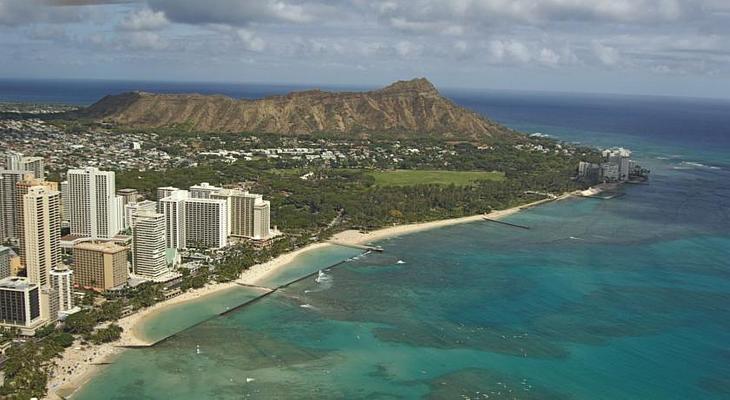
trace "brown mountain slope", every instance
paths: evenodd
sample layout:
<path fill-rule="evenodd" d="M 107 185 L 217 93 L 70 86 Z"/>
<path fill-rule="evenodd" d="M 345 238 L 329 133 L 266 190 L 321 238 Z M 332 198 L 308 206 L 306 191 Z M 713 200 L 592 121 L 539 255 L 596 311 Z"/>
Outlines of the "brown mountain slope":
<path fill-rule="evenodd" d="M 150 128 L 180 126 L 203 132 L 260 132 L 285 134 L 328 133 L 362 136 L 379 133 L 388 133 L 403 136 L 431 135 L 449 139 L 494 139 L 512 136 L 513 132 L 453 103 L 441 95 L 427 79 L 416 79 L 409 81 L 399 81 L 383 89 L 367 92 L 349 92 L 337 93 L 314 90 L 293 93 L 256 100 L 238 100 L 223 96 L 211 96 L 195 94 L 156 94 L 137 92 L 108 96 L 81 112 L 77 116 L 113 122 L 131 127 Z"/>

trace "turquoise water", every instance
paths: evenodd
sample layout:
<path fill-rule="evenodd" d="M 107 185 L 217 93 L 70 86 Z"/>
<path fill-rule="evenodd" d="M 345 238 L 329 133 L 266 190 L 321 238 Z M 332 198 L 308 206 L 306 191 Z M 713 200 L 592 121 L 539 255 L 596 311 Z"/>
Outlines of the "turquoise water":
<path fill-rule="evenodd" d="M 367 255 L 327 271 L 328 279 L 317 282 L 310 278 L 287 288 L 250 307 L 202 323 L 153 348 L 127 351 L 73 397 L 79 399 L 272 399 L 289 398 L 352 399 L 730 399 L 730 157 L 724 141 L 709 147 L 660 140 L 655 137 L 587 131 L 545 125 L 543 121 L 527 121 L 523 124 L 565 139 L 600 145 L 629 145 L 653 171 L 650 185 L 625 185 L 625 196 L 612 200 L 572 199 L 528 210 L 507 220 L 532 227 L 527 231 L 483 222 L 439 229 L 382 241 L 385 253 Z M 291 270 L 271 279 L 270 284 L 280 283 L 357 254 L 347 249 L 332 248 L 300 258 Z"/>
<path fill-rule="evenodd" d="M 203 297 L 168 307 L 152 316 L 139 322 L 138 332 L 146 341 L 155 342 L 205 321 L 231 309 L 261 294 L 261 291 L 243 287 L 234 287 Z M 260 285 L 270 287 L 274 287 L 334 264 L 344 259 L 355 256 L 362 253 L 356 250 L 340 247 L 330 247 L 315 251 L 310 251 L 303 253 L 285 267 L 263 280 Z"/>

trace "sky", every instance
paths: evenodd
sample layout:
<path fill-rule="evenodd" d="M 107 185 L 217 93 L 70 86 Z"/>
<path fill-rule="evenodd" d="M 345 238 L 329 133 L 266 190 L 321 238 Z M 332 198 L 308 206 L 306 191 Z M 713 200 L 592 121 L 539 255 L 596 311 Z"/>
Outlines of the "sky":
<path fill-rule="evenodd" d="M 328 85 L 380 86 L 396 80 L 424 76 L 440 87 L 716 97 L 730 98 L 730 0 L 0 0 L 0 78 L 101 79 L 234 82 Z"/>

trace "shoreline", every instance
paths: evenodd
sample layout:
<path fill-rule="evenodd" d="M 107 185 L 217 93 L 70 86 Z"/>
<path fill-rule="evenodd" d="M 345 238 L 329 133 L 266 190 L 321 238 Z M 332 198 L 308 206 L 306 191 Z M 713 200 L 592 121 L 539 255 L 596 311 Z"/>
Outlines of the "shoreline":
<path fill-rule="evenodd" d="M 52 378 L 49 375 L 47 399 L 65 399 L 83 386 L 99 371 L 101 366 L 109 363 L 124 350 L 124 346 L 148 346 L 152 343 L 143 336 L 139 331 L 142 322 L 152 318 L 172 306 L 197 300 L 233 287 L 237 287 L 241 284 L 258 286 L 264 280 L 289 265 L 302 253 L 337 245 L 326 241 L 314 243 L 279 256 L 267 262 L 255 265 L 244 271 L 238 279 L 232 282 L 209 284 L 202 288 L 191 290 L 171 299 L 161 302 L 121 319 L 117 323 L 123 330 L 120 339 L 112 343 L 82 346 L 76 343 L 64 351 L 61 359 L 56 361 L 57 367 L 52 369 Z M 581 191 L 575 191 L 502 210 L 470 216 L 388 227 L 365 233 L 355 230 L 349 230 L 334 234 L 330 240 L 346 244 L 361 245 L 377 241 L 443 227 L 481 221 L 485 218 L 500 219 L 533 207 L 582 195 Z"/>

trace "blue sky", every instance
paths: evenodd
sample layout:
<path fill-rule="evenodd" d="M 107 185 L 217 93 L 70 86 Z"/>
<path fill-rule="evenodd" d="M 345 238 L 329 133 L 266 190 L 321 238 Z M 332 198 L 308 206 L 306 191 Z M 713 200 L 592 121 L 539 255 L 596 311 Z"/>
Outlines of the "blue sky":
<path fill-rule="evenodd" d="M 677 95 L 704 97 L 730 97 L 730 0 L 126 0 L 0 0 L 0 78 L 74 78 L 356 85 L 381 85 L 395 80 L 423 76 L 444 87 Z"/>

